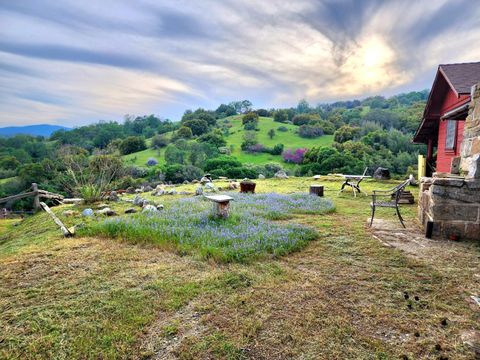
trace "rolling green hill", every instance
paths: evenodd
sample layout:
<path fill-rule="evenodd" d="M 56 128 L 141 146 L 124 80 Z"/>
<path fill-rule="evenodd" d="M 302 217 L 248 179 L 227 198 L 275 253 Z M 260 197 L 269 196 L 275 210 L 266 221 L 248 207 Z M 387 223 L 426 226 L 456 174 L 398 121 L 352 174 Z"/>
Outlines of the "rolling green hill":
<path fill-rule="evenodd" d="M 325 135 L 319 138 L 311 139 L 302 138 L 297 134 L 298 126 L 274 122 L 273 118 L 265 117 L 260 117 L 258 125 L 257 137 L 260 144 L 270 147 L 280 143 L 284 145 L 285 149 L 308 148 L 315 146 L 321 146 L 333 144 L 333 135 Z M 250 163 L 259 164 L 273 161 L 278 162 L 282 162 L 281 156 L 263 153 L 259 154 L 250 154 L 241 151 L 241 144 L 243 140 L 244 131 L 242 123 L 242 115 L 236 115 L 218 121 L 220 125 L 225 124 L 230 124 L 230 135 L 226 137 L 227 142 L 227 146 L 233 145 L 232 155 L 236 157 L 243 163 Z M 271 140 L 268 134 L 269 129 L 275 129 L 275 136 Z M 283 133 L 277 129 L 282 126 L 289 130 Z"/>
<path fill-rule="evenodd" d="M 272 147 L 277 144 L 283 144 L 285 149 L 310 148 L 314 146 L 327 146 L 333 144 L 333 135 L 326 135 L 313 139 L 302 138 L 297 134 L 298 126 L 274 122 L 273 118 L 267 117 L 260 117 L 258 126 L 257 137 L 260 144 L 268 147 Z M 294 165 L 283 163 L 281 155 L 273 155 L 265 153 L 254 154 L 242 152 L 241 145 L 245 131 L 242 124 L 242 115 L 237 115 L 218 120 L 218 125 L 228 125 L 230 134 L 225 138 L 227 142 L 227 147 L 232 148 L 232 155 L 239 159 L 242 163 L 261 164 L 272 162 L 282 163 L 287 168 Z M 164 153 L 165 149 L 159 150 L 149 149 L 123 156 L 124 161 L 129 164 L 141 167 L 146 167 L 146 161 L 150 158 L 154 158 L 161 164 L 165 164 Z M 270 129 L 275 129 L 275 135 L 271 140 L 268 134 Z M 285 132 L 279 131 L 278 128 L 283 126 L 288 130 Z M 146 144 L 150 146 L 150 138 Z"/>

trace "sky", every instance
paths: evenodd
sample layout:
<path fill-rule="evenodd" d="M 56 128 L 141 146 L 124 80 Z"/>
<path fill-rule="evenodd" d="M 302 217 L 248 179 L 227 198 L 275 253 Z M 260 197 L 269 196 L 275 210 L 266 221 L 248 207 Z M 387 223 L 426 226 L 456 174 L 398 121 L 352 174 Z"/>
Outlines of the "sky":
<path fill-rule="evenodd" d="M 186 109 L 204 108 L 215 109 L 219 104 L 248 98 L 256 108 L 266 108 L 294 106 L 303 98 L 313 105 L 324 102 L 362 98 L 372 95 L 390 96 L 398 93 L 429 88 L 433 80 L 438 64 L 480 61 L 480 0 L 446 0 L 387 1 L 375 0 L 200 0 L 95 0 L 0 0 L 0 126 L 24 125 L 46 123 L 73 127 L 103 120 L 121 121 L 126 114 L 135 115 L 154 114 L 177 121 Z"/>

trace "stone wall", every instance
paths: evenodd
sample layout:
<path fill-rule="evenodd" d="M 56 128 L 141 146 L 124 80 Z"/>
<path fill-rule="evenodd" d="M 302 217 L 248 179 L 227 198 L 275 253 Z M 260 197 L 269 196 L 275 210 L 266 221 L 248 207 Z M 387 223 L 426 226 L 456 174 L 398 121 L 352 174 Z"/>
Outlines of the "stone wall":
<path fill-rule="evenodd" d="M 420 220 L 425 227 L 428 221 L 433 222 L 433 229 L 432 236 L 435 238 L 480 240 L 480 179 L 431 178 L 423 178 L 421 182 L 418 213 Z"/>
<path fill-rule="evenodd" d="M 469 114 L 466 120 L 464 130 L 464 137 L 461 148 L 461 163 L 460 168 L 467 178 L 480 178 L 480 83 L 472 87 L 472 100 L 469 106 Z"/>

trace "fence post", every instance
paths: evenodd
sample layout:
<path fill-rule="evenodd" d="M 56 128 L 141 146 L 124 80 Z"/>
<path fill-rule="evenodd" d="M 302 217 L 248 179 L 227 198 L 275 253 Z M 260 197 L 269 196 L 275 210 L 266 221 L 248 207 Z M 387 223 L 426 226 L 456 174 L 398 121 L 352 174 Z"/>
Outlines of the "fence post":
<path fill-rule="evenodd" d="M 33 203 L 34 211 L 39 211 L 40 209 L 40 199 L 38 191 L 38 186 L 36 183 L 32 183 L 32 190 L 35 192 L 34 199 Z"/>

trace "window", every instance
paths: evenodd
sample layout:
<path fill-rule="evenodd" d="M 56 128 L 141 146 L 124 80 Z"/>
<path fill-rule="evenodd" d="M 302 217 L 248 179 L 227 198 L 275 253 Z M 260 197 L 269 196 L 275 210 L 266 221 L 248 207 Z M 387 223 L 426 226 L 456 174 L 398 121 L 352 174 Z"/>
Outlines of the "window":
<path fill-rule="evenodd" d="M 445 150 L 453 150 L 455 147 L 456 133 L 457 125 L 457 121 L 453 120 L 448 120 L 446 126 Z"/>

